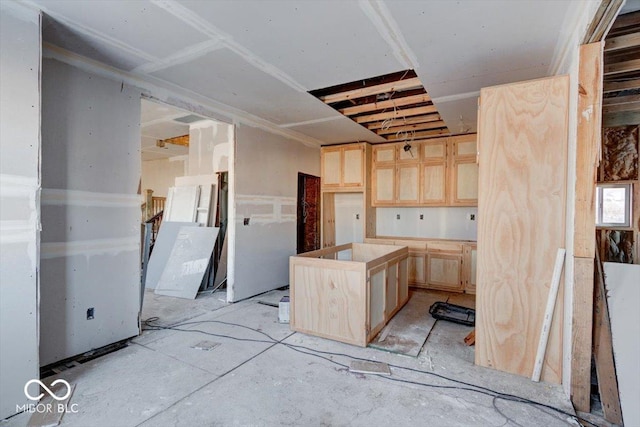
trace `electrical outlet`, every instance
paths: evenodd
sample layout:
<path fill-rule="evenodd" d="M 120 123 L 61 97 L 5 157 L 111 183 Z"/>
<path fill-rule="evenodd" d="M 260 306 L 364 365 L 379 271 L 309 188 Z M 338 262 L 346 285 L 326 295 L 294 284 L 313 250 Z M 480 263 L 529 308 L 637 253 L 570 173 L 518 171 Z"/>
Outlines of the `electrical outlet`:
<path fill-rule="evenodd" d="M 355 217 L 356 220 L 359 220 L 360 219 L 360 215 L 358 214 L 356 214 Z"/>
<path fill-rule="evenodd" d="M 397 214 L 396 217 L 397 220 L 400 220 L 400 214 Z"/>
<path fill-rule="evenodd" d="M 244 218 L 243 223 L 244 226 L 248 226 L 250 222 L 250 218 Z"/>
<path fill-rule="evenodd" d="M 472 213 L 468 214 L 468 219 L 472 221 L 475 221 L 476 219 L 476 215 Z"/>
<path fill-rule="evenodd" d="M 91 307 L 87 309 L 86 316 L 87 320 L 91 320 L 94 319 L 94 309 L 95 308 Z"/>
<path fill-rule="evenodd" d="M 422 214 L 420 214 L 419 217 L 420 220 L 423 220 L 424 219 L 424 215 Z"/>

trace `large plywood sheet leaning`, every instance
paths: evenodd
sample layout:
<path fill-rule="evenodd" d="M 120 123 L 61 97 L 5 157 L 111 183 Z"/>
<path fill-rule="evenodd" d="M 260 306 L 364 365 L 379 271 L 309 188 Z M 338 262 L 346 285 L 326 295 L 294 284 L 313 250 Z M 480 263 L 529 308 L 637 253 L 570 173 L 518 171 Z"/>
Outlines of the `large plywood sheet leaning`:
<path fill-rule="evenodd" d="M 198 224 L 194 222 L 179 222 L 163 221 L 161 225 L 149 260 L 145 282 L 145 289 L 155 289 L 158 283 L 168 261 L 179 231 L 184 226 L 192 226 L 197 228 Z"/>
<path fill-rule="evenodd" d="M 640 360 L 638 356 L 640 352 L 640 308 L 640 265 L 613 263 L 604 263 L 604 271 L 612 333 L 613 347 L 624 426 L 640 426 L 640 386 Z"/>
<path fill-rule="evenodd" d="M 218 235 L 219 229 L 214 227 L 181 227 L 177 236 L 168 261 L 156 288 L 155 293 L 157 294 L 191 299 L 195 299 L 210 261 L 214 245 Z"/>
<path fill-rule="evenodd" d="M 565 215 L 569 78 L 560 76 L 482 89 L 480 107 L 478 253 L 476 333 L 476 364 L 529 377 L 533 369 L 557 249 L 565 247 Z M 542 373 L 542 381 L 560 383 L 562 376 L 562 319 L 563 297 L 561 289 L 555 308 Z"/>

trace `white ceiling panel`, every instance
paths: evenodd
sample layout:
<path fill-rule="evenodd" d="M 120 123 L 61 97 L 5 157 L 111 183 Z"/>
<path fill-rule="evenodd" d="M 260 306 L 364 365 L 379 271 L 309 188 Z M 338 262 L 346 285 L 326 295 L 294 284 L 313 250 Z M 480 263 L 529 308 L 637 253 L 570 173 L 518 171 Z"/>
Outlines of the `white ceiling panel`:
<path fill-rule="evenodd" d="M 404 68 L 395 58 L 391 49 L 362 11 L 356 1 L 271 1 L 211 2 L 188 0 L 181 3 L 228 34 L 259 57 L 284 71 L 302 85 L 311 90 L 399 71 Z"/>
<path fill-rule="evenodd" d="M 122 70 L 130 71 L 148 61 L 146 59 L 129 51 L 124 51 L 113 45 L 105 42 L 101 39 L 89 34 L 81 32 L 64 24 L 57 22 L 45 14 L 43 18 L 42 35 L 43 41 L 63 48 L 67 50 Z"/>
<path fill-rule="evenodd" d="M 441 117 L 445 122 L 449 130 L 453 133 L 463 133 L 476 132 L 477 128 L 477 120 L 478 100 L 477 96 L 468 98 L 445 102 L 436 104 Z"/>
<path fill-rule="evenodd" d="M 318 123 L 313 123 L 289 127 L 291 129 L 322 141 L 327 144 L 332 144 L 359 141 L 373 142 L 385 142 L 386 140 L 356 123 L 352 120 L 343 116 L 337 119 Z"/>
<path fill-rule="evenodd" d="M 506 72 L 531 68 L 548 70 L 558 41 L 567 9 L 572 6 L 570 1 L 506 0 L 490 0 L 486 1 L 450 1 L 432 2 L 418 1 L 386 2 L 395 20 L 399 22 L 404 36 L 416 55 L 420 65 L 418 73 L 427 89 L 434 97 L 478 90 L 483 79 L 491 81 L 490 75 L 501 73 L 508 80 L 501 82 L 493 80 L 492 84 L 514 81 Z M 457 84 L 446 85 L 446 91 L 434 90 L 444 83 L 465 81 L 469 79 L 476 83 L 457 90 Z"/>
<path fill-rule="evenodd" d="M 53 15 L 59 15 L 68 20 L 122 42 L 134 48 L 147 53 L 158 58 L 168 56 L 189 46 L 207 40 L 206 36 L 162 9 L 147 1 L 123 1 L 101 0 L 82 1 L 70 0 L 34 0 L 35 3 Z"/>
<path fill-rule="evenodd" d="M 151 125 L 141 127 L 141 133 L 146 136 L 152 137 L 158 139 L 165 139 L 189 134 L 189 126 L 187 125 L 171 121 L 167 121 L 165 122 L 155 123 Z"/>
<path fill-rule="evenodd" d="M 152 75 L 191 90 L 215 100 L 250 113 L 277 124 L 293 123 L 328 117 L 336 114 L 334 110 L 306 92 L 301 92 L 291 88 L 275 78 L 259 70 L 228 49 L 220 49 L 187 63 L 180 64 L 152 73 Z"/>

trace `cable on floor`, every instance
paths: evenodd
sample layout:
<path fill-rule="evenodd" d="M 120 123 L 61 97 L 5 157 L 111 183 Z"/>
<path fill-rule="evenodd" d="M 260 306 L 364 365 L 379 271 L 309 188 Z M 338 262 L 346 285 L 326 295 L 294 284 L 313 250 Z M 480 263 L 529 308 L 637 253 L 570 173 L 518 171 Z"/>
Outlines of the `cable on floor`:
<path fill-rule="evenodd" d="M 271 344 L 279 344 L 297 352 L 307 355 L 317 357 L 349 370 L 349 366 L 322 355 L 322 354 L 339 357 L 343 357 L 355 360 L 371 362 L 379 362 L 370 359 L 362 358 L 343 353 L 328 352 L 294 344 L 285 343 L 272 337 L 263 331 L 240 324 L 215 320 L 208 320 L 183 322 L 167 326 L 157 325 L 158 317 L 151 317 L 142 322 L 144 326 L 143 330 L 174 330 L 182 332 L 196 332 L 211 336 L 230 339 L 238 341 Z M 433 376 L 448 381 L 466 386 L 467 387 L 439 385 L 386 376 L 378 376 L 386 380 L 432 388 L 470 391 L 488 396 L 493 398 L 492 405 L 497 412 L 511 422 L 517 425 L 515 421 L 505 415 L 496 405 L 496 400 L 502 400 L 526 404 L 533 407 L 544 408 L 551 410 L 559 414 L 570 417 L 579 423 L 583 422 L 595 427 L 599 427 L 585 419 L 556 407 L 519 396 L 500 392 L 487 387 L 477 385 L 432 372 L 386 363 L 393 368 Z M 235 337 L 230 335 L 213 333 L 197 329 L 183 329 L 179 327 L 190 325 L 203 324 L 212 323 L 246 329 L 265 336 L 268 340 Z"/>

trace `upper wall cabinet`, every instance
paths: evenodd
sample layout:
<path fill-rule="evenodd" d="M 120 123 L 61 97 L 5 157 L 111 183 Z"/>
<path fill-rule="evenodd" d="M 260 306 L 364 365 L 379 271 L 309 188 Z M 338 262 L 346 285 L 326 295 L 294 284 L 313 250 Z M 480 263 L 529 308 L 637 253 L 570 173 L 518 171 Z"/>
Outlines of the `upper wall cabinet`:
<path fill-rule="evenodd" d="M 476 161 L 477 147 L 475 134 L 464 135 L 407 143 L 380 144 L 373 147 L 373 156 L 372 173 L 373 177 L 372 198 L 374 206 L 476 206 L 478 194 L 478 167 Z"/>
<path fill-rule="evenodd" d="M 364 187 L 365 175 L 365 143 L 358 143 L 332 147 L 321 147 L 322 187 L 323 190 L 333 189 L 333 191 L 356 190 L 360 190 Z"/>

